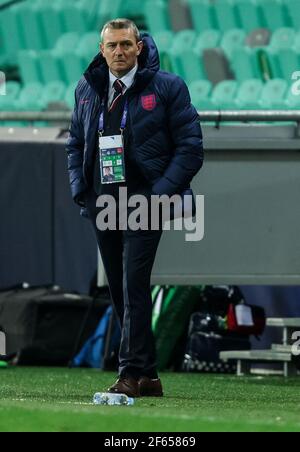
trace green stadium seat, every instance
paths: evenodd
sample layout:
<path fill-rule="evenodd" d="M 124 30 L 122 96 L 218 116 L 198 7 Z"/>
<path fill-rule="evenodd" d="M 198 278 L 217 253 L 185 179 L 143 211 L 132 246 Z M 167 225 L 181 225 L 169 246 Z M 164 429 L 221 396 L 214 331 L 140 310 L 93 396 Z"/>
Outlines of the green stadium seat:
<path fill-rule="evenodd" d="M 59 81 L 54 81 L 44 86 L 43 93 L 41 101 L 44 106 L 47 107 L 50 103 L 54 102 L 63 101 L 66 91 L 66 86 L 63 82 Z"/>
<path fill-rule="evenodd" d="M 259 102 L 262 90 L 264 85 L 262 81 L 258 79 L 252 79 L 244 81 L 239 87 L 236 98 L 236 105 L 238 109 L 257 109 L 259 106 Z"/>
<path fill-rule="evenodd" d="M 75 82 L 79 80 L 82 76 L 86 68 L 86 63 L 85 59 L 74 53 L 68 53 L 60 57 L 60 63 L 62 68 L 63 74 L 63 80 L 67 85 Z"/>
<path fill-rule="evenodd" d="M 73 53 L 75 48 L 76 49 L 78 45 L 80 40 L 80 36 L 78 33 L 74 32 L 70 32 L 62 35 L 58 40 L 53 50 L 54 54 L 58 56 L 59 55 L 63 55 L 67 53 Z"/>
<path fill-rule="evenodd" d="M 38 10 L 33 6 L 29 7 L 26 3 L 20 5 L 17 10 L 17 19 L 19 28 L 19 32 L 24 40 L 24 44 L 23 48 L 30 50 L 41 50 L 46 48 L 46 42 L 44 38 L 44 34 L 42 31 L 42 27 L 41 23 L 39 19 Z"/>
<path fill-rule="evenodd" d="M 232 29 L 241 27 L 241 25 L 239 17 L 232 1 L 228 0 L 220 0 L 212 4 L 214 9 L 217 20 L 219 30 L 224 33 L 225 32 Z"/>
<path fill-rule="evenodd" d="M 281 49 L 289 49 L 293 47 L 295 42 L 296 35 L 296 31 L 294 29 L 290 28 L 280 28 L 273 33 L 269 47 L 272 49 L 276 50 Z"/>
<path fill-rule="evenodd" d="M 299 29 L 300 6 L 300 4 L 299 0 L 284 0 L 284 6 L 285 12 L 287 19 L 288 26 L 292 26 L 296 29 Z"/>
<path fill-rule="evenodd" d="M 287 22 L 287 18 L 285 13 L 284 6 L 281 0 L 256 0 L 258 4 L 260 14 L 263 25 L 273 31 L 274 31 L 282 27 L 288 26 L 290 22 Z"/>
<path fill-rule="evenodd" d="M 39 54 L 34 50 L 23 50 L 18 53 L 18 61 L 21 78 L 23 83 L 26 84 L 36 82 L 41 82 L 42 79 L 40 71 L 39 60 Z"/>
<path fill-rule="evenodd" d="M 99 33 L 95 32 L 92 32 L 85 34 L 80 41 L 76 50 L 77 55 L 84 57 L 87 61 L 91 62 L 94 57 L 99 53 L 99 48 L 100 38 Z"/>
<path fill-rule="evenodd" d="M 21 35 L 18 23 L 17 13 L 18 9 L 17 7 L 12 7 L 5 10 L 0 11 L 0 34 L 3 42 L 2 48 L 6 55 L 6 61 L 10 64 L 15 64 L 16 53 L 21 49 L 25 49 L 25 45 L 24 40 Z"/>
<path fill-rule="evenodd" d="M 212 101 L 216 108 L 221 109 L 235 109 L 235 100 L 238 87 L 238 83 L 233 80 L 228 80 L 219 83 L 214 89 L 212 95 Z"/>
<path fill-rule="evenodd" d="M 196 32 L 192 30 L 187 30 L 177 33 L 175 38 L 173 46 L 170 52 L 171 61 L 174 72 L 181 76 L 188 84 L 195 80 L 204 79 L 205 77 L 201 56 L 202 55 L 195 53 Z"/>
<path fill-rule="evenodd" d="M 285 101 L 286 107 L 287 109 L 291 109 L 300 110 L 300 94 L 296 94 L 292 89 L 292 86 L 290 86 L 288 90 L 287 95 Z"/>
<path fill-rule="evenodd" d="M 16 110 L 23 111 L 37 111 L 41 110 L 44 106 L 41 101 L 44 88 L 42 84 L 38 83 L 31 83 L 26 85 L 22 90 L 19 97 L 15 103 Z"/>
<path fill-rule="evenodd" d="M 64 32 L 62 21 L 60 19 L 59 10 L 53 6 L 44 5 L 38 9 L 37 13 L 38 17 L 41 24 L 43 33 L 44 35 L 45 49 L 52 49 L 55 47 L 56 43 L 61 36 Z"/>
<path fill-rule="evenodd" d="M 173 70 L 170 54 L 170 49 L 172 48 L 174 40 L 174 33 L 170 31 L 161 31 L 163 32 L 159 32 L 154 35 L 154 39 L 159 51 L 160 59 L 161 69 L 167 71 L 172 72 Z"/>
<path fill-rule="evenodd" d="M 259 103 L 262 109 L 280 109 L 285 108 L 286 104 L 285 103 L 288 87 L 289 86 L 287 81 L 280 79 L 274 79 L 266 83 L 262 91 L 261 96 Z"/>
<path fill-rule="evenodd" d="M 6 95 L 4 96 L 0 96 L 0 111 L 13 111 L 15 108 L 15 102 L 18 97 L 21 90 L 21 85 L 17 82 L 12 81 L 8 81 L 6 84 Z"/>
<path fill-rule="evenodd" d="M 107 21 L 116 17 L 121 17 L 122 0 L 113 0 L 115 1 L 107 0 L 101 0 L 101 2 L 99 2 L 99 14 L 100 16 L 103 20 L 103 24 Z"/>
<path fill-rule="evenodd" d="M 243 30 L 239 29 L 234 29 L 227 31 L 224 35 L 221 41 L 221 46 L 225 53 L 228 58 L 231 59 L 232 55 L 235 50 L 244 48 L 245 44 L 246 37 L 246 33 Z"/>
<path fill-rule="evenodd" d="M 60 60 L 58 56 L 52 51 L 46 50 L 39 52 L 38 61 L 41 76 L 41 80 L 44 84 L 63 79 L 63 73 Z"/>
<path fill-rule="evenodd" d="M 120 3 L 119 9 L 119 13 L 121 17 L 126 17 L 133 18 L 136 16 L 140 16 L 145 14 L 145 8 L 146 2 L 142 2 L 139 0 L 129 0 L 123 1 L 121 0 Z"/>
<path fill-rule="evenodd" d="M 199 80 L 193 82 L 189 85 L 189 89 L 193 105 L 194 105 L 197 110 L 210 110 L 214 108 L 210 98 L 211 93 L 212 89 L 212 84 L 207 80 Z"/>
<path fill-rule="evenodd" d="M 75 90 L 77 86 L 77 82 L 70 84 L 67 88 L 64 99 L 65 104 L 69 107 L 72 111 L 75 105 Z"/>
<path fill-rule="evenodd" d="M 288 81 L 291 81 L 293 73 L 298 70 L 300 69 L 300 56 L 298 53 L 291 49 L 282 49 L 277 52 L 275 58 L 277 59 L 279 70 L 279 78 L 282 78 Z"/>
<path fill-rule="evenodd" d="M 87 10 L 80 8 L 73 4 L 74 5 L 70 5 L 62 6 L 59 11 L 63 26 L 64 31 L 65 33 L 70 32 L 76 32 L 81 34 L 85 33 L 89 31 L 89 27 L 88 14 Z"/>
<path fill-rule="evenodd" d="M 242 29 L 249 33 L 255 29 L 262 27 L 263 22 L 261 19 L 257 5 L 249 0 L 235 0 L 235 8 L 239 17 L 240 23 Z"/>
<path fill-rule="evenodd" d="M 236 78 L 239 82 L 243 82 L 249 79 L 254 78 L 261 78 L 261 74 L 258 60 L 257 55 L 257 50 L 248 48 L 240 48 L 234 51 L 232 55 L 231 62 L 231 67 L 234 73 Z"/>
<path fill-rule="evenodd" d="M 168 8 L 166 2 L 162 0 L 147 0 L 145 7 L 145 17 L 147 24 L 150 33 L 154 34 L 160 31 L 171 30 L 170 17 L 169 19 Z"/>
<path fill-rule="evenodd" d="M 215 30 L 211 29 L 212 30 L 207 30 L 200 34 L 196 41 L 195 45 L 195 49 L 199 55 L 200 54 L 201 54 L 204 49 L 206 49 L 215 48 L 219 46 L 221 39 L 221 33 L 219 30 Z"/>
<path fill-rule="evenodd" d="M 188 0 L 190 8 L 193 24 L 194 29 L 199 33 L 209 29 L 218 29 L 218 23 L 216 15 L 212 5 L 209 0 Z"/>

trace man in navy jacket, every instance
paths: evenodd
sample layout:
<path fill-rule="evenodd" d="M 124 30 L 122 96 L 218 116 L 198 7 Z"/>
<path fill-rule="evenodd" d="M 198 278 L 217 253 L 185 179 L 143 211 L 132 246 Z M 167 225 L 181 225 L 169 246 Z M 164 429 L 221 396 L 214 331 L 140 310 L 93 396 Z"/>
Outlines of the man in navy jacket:
<path fill-rule="evenodd" d="M 152 305 L 150 284 L 151 274 L 162 231 L 161 227 L 157 230 L 99 230 L 95 222 L 100 209 L 95 207 L 98 195 L 110 195 L 119 203 L 118 192 L 119 187 L 127 187 L 129 194 L 158 195 L 169 195 L 182 194 L 202 166 L 203 162 L 202 134 L 198 115 L 192 104 L 186 84 L 176 75 L 160 71 L 158 51 L 152 38 L 146 33 L 141 35 L 133 22 L 125 19 L 117 19 L 106 24 L 103 29 L 100 51 L 79 82 L 75 94 L 75 104 L 67 147 L 68 157 L 68 168 L 73 200 L 82 207 L 81 214 L 90 218 L 95 230 L 98 244 L 105 269 L 115 310 L 122 330 L 122 336 L 119 359 L 119 379 L 108 391 L 125 393 L 130 396 L 163 396 L 162 383 L 157 375 L 154 338 L 151 328 Z M 124 110 L 127 114 L 124 135 L 124 148 L 126 182 L 105 184 L 100 174 L 101 160 L 98 153 L 100 117 L 103 123 L 102 136 L 120 135 L 120 125 L 124 118 Z"/>

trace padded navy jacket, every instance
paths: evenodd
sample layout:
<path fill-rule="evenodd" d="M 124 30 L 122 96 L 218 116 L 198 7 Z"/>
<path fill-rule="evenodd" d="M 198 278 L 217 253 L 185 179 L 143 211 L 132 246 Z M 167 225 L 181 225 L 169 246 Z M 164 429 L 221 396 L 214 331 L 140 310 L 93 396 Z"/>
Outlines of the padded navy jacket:
<path fill-rule="evenodd" d="M 130 130 L 131 136 L 131 153 L 142 173 L 152 186 L 153 193 L 159 195 L 166 194 L 170 196 L 174 194 L 181 194 L 185 188 L 189 188 L 192 180 L 203 165 L 203 156 L 202 133 L 197 111 L 192 105 L 188 89 L 183 80 L 174 74 L 160 71 L 159 56 L 157 48 L 153 40 L 147 33 L 142 33 L 144 47 L 138 61 L 139 66 L 134 84 L 128 93 L 129 99 L 129 112 L 127 126 Z M 67 145 L 69 177 L 73 199 L 77 202 L 77 197 L 92 186 L 94 157 L 101 103 L 107 89 L 109 80 L 109 72 L 107 64 L 100 52 L 95 58 L 79 82 L 75 92 L 75 106 Z M 86 215 L 83 209 L 82 215 Z"/>

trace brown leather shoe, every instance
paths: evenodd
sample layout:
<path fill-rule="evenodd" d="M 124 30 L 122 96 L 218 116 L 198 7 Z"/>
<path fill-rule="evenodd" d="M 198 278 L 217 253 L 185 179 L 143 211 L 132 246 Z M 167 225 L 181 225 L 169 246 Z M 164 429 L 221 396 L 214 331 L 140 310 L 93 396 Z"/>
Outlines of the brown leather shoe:
<path fill-rule="evenodd" d="M 134 379 L 130 377 L 123 378 L 123 377 L 118 379 L 114 385 L 108 389 L 108 392 L 113 393 L 118 393 L 125 394 L 129 397 L 131 397 L 135 398 L 140 397 L 140 392 L 138 382 Z"/>
<path fill-rule="evenodd" d="M 141 397 L 163 397 L 163 391 L 162 384 L 160 379 L 154 380 L 152 380 L 148 377 L 141 377 L 138 382 Z"/>

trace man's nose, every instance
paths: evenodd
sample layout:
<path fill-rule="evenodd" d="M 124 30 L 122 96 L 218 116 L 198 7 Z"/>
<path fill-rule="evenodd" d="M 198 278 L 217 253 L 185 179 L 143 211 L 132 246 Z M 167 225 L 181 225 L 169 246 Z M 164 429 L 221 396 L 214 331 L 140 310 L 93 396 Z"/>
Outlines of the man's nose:
<path fill-rule="evenodd" d="M 123 53 L 123 51 L 121 45 L 117 45 L 116 49 L 115 50 L 116 54 L 118 55 L 122 55 Z"/>

